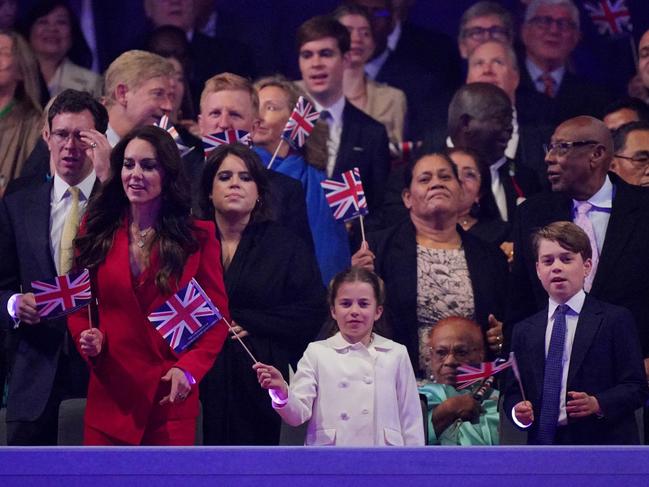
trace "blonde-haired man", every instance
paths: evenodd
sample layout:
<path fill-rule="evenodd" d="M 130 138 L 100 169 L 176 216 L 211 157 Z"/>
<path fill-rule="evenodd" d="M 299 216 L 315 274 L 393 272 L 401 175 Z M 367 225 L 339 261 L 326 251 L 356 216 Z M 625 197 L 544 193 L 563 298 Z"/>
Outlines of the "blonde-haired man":
<path fill-rule="evenodd" d="M 109 143 L 113 146 L 132 129 L 141 126 L 158 122 L 163 115 L 168 113 L 172 110 L 171 89 L 172 77 L 175 71 L 173 65 L 163 57 L 144 51 L 132 50 L 124 53 L 112 62 L 105 74 L 105 103 L 109 116 L 109 125 L 107 133 Z"/>

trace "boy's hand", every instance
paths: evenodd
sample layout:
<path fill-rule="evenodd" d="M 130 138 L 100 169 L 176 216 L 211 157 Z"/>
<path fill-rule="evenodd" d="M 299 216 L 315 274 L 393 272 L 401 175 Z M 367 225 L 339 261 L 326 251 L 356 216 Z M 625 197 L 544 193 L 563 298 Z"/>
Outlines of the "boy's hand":
<path fill-rule="evenodd" d="M 527 401 L 521 401 L 515 405 L 514 409 L 514 413 L 516 418 L 521 424 L 526 425 L 531 425 L 534 421 L 534 417 L 533 408 L 531 402 Z"/>
<path fill-rule="evenodd" d="M 593 414 L 602 414 L 597 398 L 589 395 L 587 393 L 570 391 L 567 396 L 571 399 L 566 402 L 566 411 L 569 417 L 574 418 L 580 418 L 589 416 Z"/>

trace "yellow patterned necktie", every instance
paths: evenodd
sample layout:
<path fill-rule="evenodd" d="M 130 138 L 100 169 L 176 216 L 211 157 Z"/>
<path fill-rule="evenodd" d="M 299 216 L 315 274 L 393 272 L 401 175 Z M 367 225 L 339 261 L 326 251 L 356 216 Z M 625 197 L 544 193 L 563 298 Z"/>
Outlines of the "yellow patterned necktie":
<path fill-rule="evenodd" d="M 70 208 L 64 223 L 60 244 L 59 269 L 60 275 L 67 274 L 72 267 L 74 256 L 74 247 L 73 243 L 77 233 L 80 221 L 79 200 L 79 188 L 75 186 L 71 186 L 68 190 L 71 198 Z"/>

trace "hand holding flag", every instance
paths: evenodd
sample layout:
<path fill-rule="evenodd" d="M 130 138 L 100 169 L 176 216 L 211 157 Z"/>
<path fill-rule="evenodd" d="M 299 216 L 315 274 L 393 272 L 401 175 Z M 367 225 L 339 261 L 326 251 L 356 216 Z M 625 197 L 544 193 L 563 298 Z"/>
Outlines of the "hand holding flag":
<path fill-rule="evenodd" d="M 363 223 L 363 216 L 368 214 L 367 202 L 365 197 L 358 167 L 341 174 L 342 180 L 327 179 L 320 183 L 325 192 L 326 199 L 329 205 L 332 209 L 334 218 L 338 220 L 342 220 L 346 222 L 356 218 L 360 218 L 363 237 L 363 241 L 366 241 Z"/>
<path fill-rule="evenodd" d="M 458 374 L 456 378 L 457 389 L 464 389 L 477 382 L 479 382 L 487 378 L 512 366 L 512 360 L 511 355 L 509 360 L 499 359 L 492 362 L 484 362 L 475 366 L 467 364 L 460 365 L 458 368 Z"/>

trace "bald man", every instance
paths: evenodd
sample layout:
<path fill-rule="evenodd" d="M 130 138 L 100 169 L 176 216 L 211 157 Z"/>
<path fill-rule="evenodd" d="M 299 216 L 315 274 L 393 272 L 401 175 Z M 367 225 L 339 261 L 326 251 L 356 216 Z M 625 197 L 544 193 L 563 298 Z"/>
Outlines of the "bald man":
<path fill-rule="evenodd" d="M 509 344 L 513 324 L 543 309 L 547 303 L 547 295 L 536 276 L 534 251 L 531 242 L 532 231 L 555 221 L 573 221 L 582 227 L 590 237 L 593 254 L 593 281 L 584 290 L 603 301 L 628 308 L 635 318 L 645 361 L 645 369 L 649 369 L 649 284 L 649 255 L 646 250 L 649 239 L 649 191 L 645 188 L 629 185 L 609 170 L 613 154 L 613 144 L 610 132 L 603 122 L 594 118 L 583 116 L 568 120 L 557 127 L 551 139 L 546 157 L 547 173 L 552 193 L 536 195 L 520 205 L 514 223 L 514 260 L 512 269 L 509 305 L 505 327 L 505 337 Z"/>
<path fill-rule="evenodd" d="M 492 389 L 487 392 L 483 402 L 476 400 L 473 395 L 480 386 L 459 390 L 455 388 L 459 365 L 465 363 L 476 364 L 484 361 L 485 351 L 481 329 L 477 323 L 463 317 L 449 317 L 439 321 L 432 330 L 429 338 L 430 366 L 432 373 L 432 382 L 419 386 L 419 392 L 426 397 L 428 408 L 428 433 L 427 444 L 456 445 L 487 445 L 498 444 L 498 414 L 497 410 L 498 392 Z"/>

